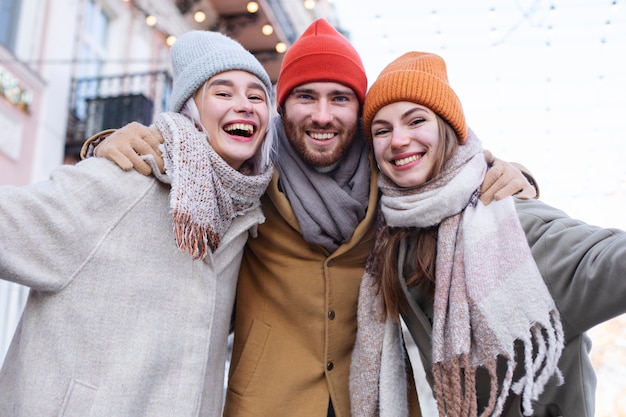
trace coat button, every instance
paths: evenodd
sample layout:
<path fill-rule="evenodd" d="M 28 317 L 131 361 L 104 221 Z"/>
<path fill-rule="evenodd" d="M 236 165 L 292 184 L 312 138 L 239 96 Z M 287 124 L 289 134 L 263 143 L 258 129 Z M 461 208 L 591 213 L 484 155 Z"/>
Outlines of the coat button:
<path fill-rule="evenodd" d="M 335 311 L 333 310 L 329 310 L 328 314 L 328 318 L 331 320 L 334 320 L 335 316 Z"/>
<path fill-rule="evenodd" d="M 334 366 L 333 362 L 328 362 L 326 366 L 328 371 L 331 371 L 332 370 Z"/>

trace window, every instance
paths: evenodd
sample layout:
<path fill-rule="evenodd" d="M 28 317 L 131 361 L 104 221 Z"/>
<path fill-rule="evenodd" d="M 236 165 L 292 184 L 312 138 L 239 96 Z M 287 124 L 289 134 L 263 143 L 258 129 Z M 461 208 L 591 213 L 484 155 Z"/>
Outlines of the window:
<path fill-rule="evenodd" d="M 94 0 L 89 0 L 86 4 L 85 17 L 83 22 L 82 41 L 80 51 L 79 62 L 77 66 L 77 78 L 91 78 L 100 76 L 103 63 L 106 58 L 107 37 L 109 25 L 109 19 L 100 4 Z M 85 100 L 78 97 L 76 108 L 76 114 L 80 119 L 84 119 L 87 112 Z M 91 97 L 97 95 L 97 91 L 83 91 L 77 93 L 81 96 Z M 92 85 L 97 89 L 97 84 Z"/>
<path fill-rule="evenodd" d="M 89 0 L 86 5 L 85 16 L 82 33 L 83 34 L 82 43 L 80 54 L 79 77 L 92 77 L 100 75 L 100 71 L 106 52 L 107 31 L 109 24 L 109 19 L 100 5 L 93 0 Z"/>
<path fill-rule="evenodd" d="M 4 45 L 9 51 L 14 51 L 15 44 L 17 33 L 17 26 L 20 9 L 20 0 L 0 0 L 0 44 Z"/>

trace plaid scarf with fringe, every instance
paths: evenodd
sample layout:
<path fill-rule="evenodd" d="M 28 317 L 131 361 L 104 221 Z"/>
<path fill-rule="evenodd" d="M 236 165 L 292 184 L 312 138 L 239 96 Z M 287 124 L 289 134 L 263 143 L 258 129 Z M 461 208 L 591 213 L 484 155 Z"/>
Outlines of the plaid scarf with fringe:
<path fill-rule="evenodd" d="M 378 178 L 382 194 L 381 209 L 388 224 L 393 227 L 427 227 L 439 224 L 432 343 L 434 390 L 440 416 L 457 417 L 477 416 L 475 376 L 479 367 L 486 369 L 491 379 L 488 404 L 480 416 L 500 416 L 510 390 L 522 397 L 523 415 L 532 415 L 532 402 L 538 398 L 549 379 L 554 375 L 563 380 L 557 365 L 564 345 L 563 332 L 558 311 L 534 261 L 515 209 L 513 199 L 509 198 L 484 206 L 478 199 L 478 190 L 483 180 L 486 167 L 480 142 L 471 132 L 467 141 L 447 164 L 440 175 L 427 183 L 412 189 L 399 188 L 383 175 Z M 373 363 L 382 376 L 384 362 L 379 358 L 387 356 L 382 341 L 388 331 L 398 331 L 397 327 L 384 326 L 378 321 L 366 316 L 366 311 L 380 302 L 378 293 L 364 286 L 372 286 L 372 279 L 363 280 L 359 302 L 359 326 L 353 359 L 351 388 L 353 402 L 380 397 L 371 379 L 358 381 L 359 364 Z M 514 353 L 516 340 L 524 345 L 524 363 L 518 365 L 523 372 L 515 381 L 512 373 L 518 366 Z M 496 370 L 498 356 L 506 361 L 507 370 L 499 386 Z M 397 378 L 406 378 L 405 373 L 397 373 Z"/>
<path fill-rule="evenodd" d="M 259 206 L 261 197 L 270 181 L 274 168 L 270 165 L 257 175 L 252 174 L 249 166 L 244 164 L 239 171 L 234 169 L 220 157 L 208 143 L 206 135 L 195 127 L 193 122 L 181 114 L 169 112 L 159 114 L 155 122 L 164 139 L 162 149 L 166 172 L 171 181 L 170 202 L 172 213 L 174 234 L 179 248 L 190 253 L 194 259 L 203 259 L 209 251 L 215 251 L 234 218 L 248 210 Z"/>

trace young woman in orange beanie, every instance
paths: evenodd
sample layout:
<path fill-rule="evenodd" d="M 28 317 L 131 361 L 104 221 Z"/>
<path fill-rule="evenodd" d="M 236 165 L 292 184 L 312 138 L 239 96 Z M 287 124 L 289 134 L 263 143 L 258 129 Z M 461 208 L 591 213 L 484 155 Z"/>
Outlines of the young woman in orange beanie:
<path fill-rule="evenodd" d="M 624 277 L 626 273 L 626 232 L 589 226 L 537 200 L 523 200 L 509 197 L 486 206 L 477 198 L 487 168 L 479 139 L 468 129 L 460 101 L 448 83 L 445 62 L 433 53 L 409 52 L 386 66 L 367 94 L 363 114 L 364 129 L 380 169 L 378 184 L 382 193 L 376 242 L 367 264 L 361 286 L 358 309 L 358 330 L 351 368 L 351 403 L 353 416 L 408 416 L 404 351 L 401 338 L 400 317 L 404 320 L 419 352 L 436 399 L 440 416 L 594 416 L 595 377 L 588 355 L 590 342 L 584 331 L 599 323 L 626 312 Z"/>

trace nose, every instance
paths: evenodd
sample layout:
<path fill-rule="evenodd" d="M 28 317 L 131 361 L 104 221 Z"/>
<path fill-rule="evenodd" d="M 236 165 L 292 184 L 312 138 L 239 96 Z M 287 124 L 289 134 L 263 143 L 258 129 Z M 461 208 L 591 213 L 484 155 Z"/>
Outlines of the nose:
<path fill-rule="evenodd" d="M 318 124 L 323 126 L 328 124 L 332 121 L 333 117 L 330 110 L 327 100 L 319 100 L 316 104 L 313 112 L 311 116 L 313 121 Z"/>
<path fill-rule="evenodd" d="M 395 129 L 392 131 L 391 146 L 392 148 L 396 149 L 403 148 L 409 144 L 410 140 L 409 136 L 400 129 Z"/>
<path fill-rule="evenodd" d="M 246 117 L 248 117 L 252 116 L 254 107 L 253 106 L 252 102 L 246 97 L 241 97 L 237 105 L 236 111 L 239 113 L 244 113 Z"/>

